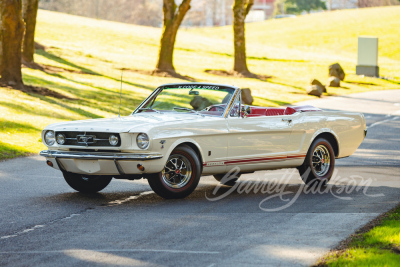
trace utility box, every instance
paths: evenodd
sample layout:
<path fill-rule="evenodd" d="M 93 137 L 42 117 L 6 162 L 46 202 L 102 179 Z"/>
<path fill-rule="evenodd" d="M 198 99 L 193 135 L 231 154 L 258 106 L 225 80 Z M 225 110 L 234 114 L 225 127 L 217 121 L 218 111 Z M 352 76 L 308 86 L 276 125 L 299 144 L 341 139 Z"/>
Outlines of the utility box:
<path fill-rule="evenodd" d="M 374 37 L 360 36 L 358 39 L 358 60 L 356 68 L 356 75 L 362 75 L 375 77 L 379 77 L 378 56 L 378 38 Z"/>

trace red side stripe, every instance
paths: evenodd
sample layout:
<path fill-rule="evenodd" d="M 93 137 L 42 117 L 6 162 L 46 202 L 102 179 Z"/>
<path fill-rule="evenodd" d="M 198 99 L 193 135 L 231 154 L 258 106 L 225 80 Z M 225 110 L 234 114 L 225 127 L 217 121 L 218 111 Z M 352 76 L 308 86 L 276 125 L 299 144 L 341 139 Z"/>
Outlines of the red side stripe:
<path fill-rule="evenodd" d="M 216 161 L 216 163 L 223 162 L 224 162 L 224 165 L 239 164 L 247 164 L 265 161 L 271 161 L 289 159 L 298 159 L 305 158 L 306 154 L 296 154 L 298 155 L 279 156 L 275 157 L 257 158 L 241 160 L 237 160 L 221 161 Z M 212 162 L 206 162 L 202 164 L 204 165 L 202 166 L 207 166 L 208 163 L 214 163 Z M 212 165 L 215 166 L 222 166 L 220 165 Z"/>

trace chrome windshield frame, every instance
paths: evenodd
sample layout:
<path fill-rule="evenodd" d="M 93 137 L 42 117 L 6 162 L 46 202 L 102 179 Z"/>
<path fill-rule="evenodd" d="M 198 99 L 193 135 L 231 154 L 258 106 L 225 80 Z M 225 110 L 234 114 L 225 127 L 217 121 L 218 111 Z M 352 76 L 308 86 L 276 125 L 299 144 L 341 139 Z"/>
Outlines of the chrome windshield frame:
<path fill-rule="evenodd" d="M 158 87 L 130 114 L 132 115 L 137 114 L 143 106 L 147 105 L 150 100 L 155 96 L 159 94 L 164 88 L 171 88 L 175 86 L 182 86 L 180 87 L 187 86 L 194 86 L 211 86 L 209 87 L 216 86 L 226 88 L 234 89 L 234 91 L 224 110 L 224 111 L 220 117 L 226 118 L 228 116 L 229 112 L 232 107 L 233 103 L 240 92 L 240 88 L 238 87 L 223 84 L 207 83 L 172 83 L 170 84 L 165 84 Z M 204 114 L 202 115 L 209 116 L 211 115 Z"/>

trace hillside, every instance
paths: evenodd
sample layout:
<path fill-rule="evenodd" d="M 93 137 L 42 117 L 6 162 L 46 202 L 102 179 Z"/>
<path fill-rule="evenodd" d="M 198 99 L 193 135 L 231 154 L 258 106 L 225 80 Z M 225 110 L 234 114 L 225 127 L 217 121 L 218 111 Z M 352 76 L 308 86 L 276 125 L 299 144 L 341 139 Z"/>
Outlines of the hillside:
<path fill-rule="evenodd" d="M 181 29 L 178 35 L 175 54 L 175 66 L 178 72 L 199 81 L 233 84 L 238 86 L 251 88 L 255 99 L 255 105 L 278 106 L 314 98 L 305 94 L 305 90 L 311 78 L 318 78 L 325 84 L 327 77 L 327 68 L 330 63 L 339 62 L 348 74 L 341 88 L 327 88 L 330 95 L 399 88 L 400 80 L 400 54 L 399 50 L 400 22 L 400 7 L 350 10 L 304 16 L 292 19 L 271 20 L 247 25 L 248 66 L 254 73 L 273 76 L 269 80 L 246 79 L 218 76 L 205 73 L 205 69 L 232 69 L 232 27 L 190 29 Z M 161 29 L 98 20 L 39 10 L 36 38 L 46 49 L 36 51 L 35 60 L 46 67 L 46 71 L 23 69 L 24 80 L 26 84 L 48 88 L 74 99 L 60 99 L 24 93 L 6 88 L 0 88 L 0 159 L 37 152 L 44 147 L 40 141 L 40 131 L 46 125 L 57 121 L 117 116 L 118 110 L 121 68 L 125 69 L 123 87 L 122 115 L 127 115 L 159 84 L 183 81 L 175 78 L 149 76 L 142 71 L 151 71 L 156 63 Z M 355 76 L 357 38 L 359 34 L 380 36 L 380 59 L 381 75 L 390 77 L 391 81 Z"/>

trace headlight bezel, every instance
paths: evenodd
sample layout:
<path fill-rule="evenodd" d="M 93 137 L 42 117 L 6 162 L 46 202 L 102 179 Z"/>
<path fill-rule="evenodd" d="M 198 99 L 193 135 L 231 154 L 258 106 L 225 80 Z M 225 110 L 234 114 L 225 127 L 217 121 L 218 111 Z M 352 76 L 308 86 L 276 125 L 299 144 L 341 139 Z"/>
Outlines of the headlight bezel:
<path fill-rule="evenodd" d="M 56 142 L 56 140 L 55 131 L 51 130 L 47 130 L 46 132 L 45 130 L 44 137 L 44 141 L 47 146 L 53 146 Z M 51 135 L 52 133 L 52 138 L 51 136 L 49 137 L 48 135 Z"/>
<path fill-rule="evenodd" d="M 150 145 L 150 140 L 149 136 L 145 133 L 139 133 L 136 138 L 136 143 L 139 148 L 143 150 L 148 149 Z"/>

